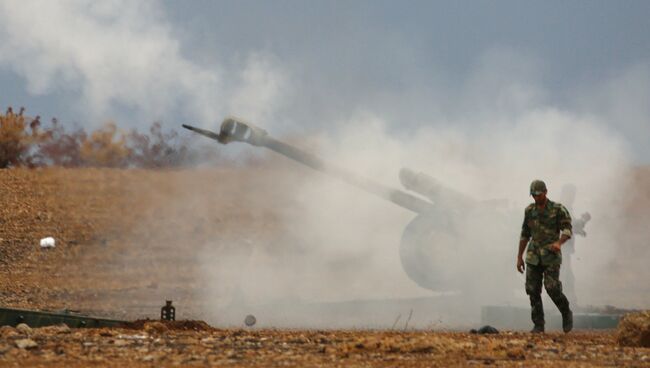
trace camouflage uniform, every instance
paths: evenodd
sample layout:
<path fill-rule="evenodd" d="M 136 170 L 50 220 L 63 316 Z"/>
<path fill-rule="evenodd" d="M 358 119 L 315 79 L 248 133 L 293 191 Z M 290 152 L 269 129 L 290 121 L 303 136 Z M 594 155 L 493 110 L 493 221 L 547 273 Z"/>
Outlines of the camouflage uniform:
<path fill-rule="evenodd" d="M 543 283 L 547 293 L 563 315 L 570 313 L 569 302 L 562 291 L 562 284 L 559 278 L 562 256 L 561 252 L 553 252 L 550 248 L 552 244 L 558 240 L 560 235 L 572 236 L 572 227 L 570 214 L 563 205 L 547 199 L 545 207 L 542 211 L 533 203 L 526 208 L 521 234 L 521 239 L 527 241 L 531 239 L 528 244 L 525 261 L 526 265 L 526 292 L 529 296 L 532 309 L 531 316 L 534 323 L 543 329 L 544 323 L 544 313 L 541 295 Z"/>

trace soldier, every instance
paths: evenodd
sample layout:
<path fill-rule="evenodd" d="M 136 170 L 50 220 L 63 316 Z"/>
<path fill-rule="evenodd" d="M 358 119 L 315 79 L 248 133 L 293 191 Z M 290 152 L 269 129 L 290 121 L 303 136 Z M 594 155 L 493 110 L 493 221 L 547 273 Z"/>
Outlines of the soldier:
<path fill-rule="evenodd" d="M 543 283 L 547 293 L 562 314 L 563 330 L 567 333 L 573 328 L 573 316 L 568 300 L 562 291 L 562 284 L 559 277 L 562 258 L 561 247 L 572 235 L 572 227 L 570 214 L 562 204 L 554 202 L 546 197 L 547 190 L 544 182 L 540 180 L 534 180 L 530 187 L 530 193 L 536 202 L 526 207 L 517 257 L 517 269 L 521 274 L 526 269 L 526 279 L 525 288 L 531 303 L 531 317 L 534 324 L 533 333 L 543 333 L 545 321 L 541 295 Z M 523 254 L 527 245 L 526 259 L 524 264 Z"/>

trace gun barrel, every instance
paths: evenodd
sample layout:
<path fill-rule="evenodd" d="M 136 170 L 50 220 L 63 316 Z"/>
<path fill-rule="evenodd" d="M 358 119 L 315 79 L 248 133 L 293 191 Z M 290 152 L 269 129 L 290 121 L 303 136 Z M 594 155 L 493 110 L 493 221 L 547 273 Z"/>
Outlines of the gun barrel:
<path fill-rule="evenodd" d="M 210 138 L 213 139 L 218 140 L 220 139 L 219 135 L 213 132 L 203 129 L 184 124 L 183 123 L 182 127 L 200 134 Z"/>
<path fill-rule="evenodd" d="M 434 211 L 434 205 L 409 193 L 380 184 L 325 161 L 315 155 L 278 140 L 269 136 L 267 132 L 248 123 L 242 122 L 233 118 L 226 118 L 222 124 L 219 134 L 187 125 L 182 126 L 224 144 L 234 141 L 238 141 L 265 147 L 284 156 L 299 162 L 313 169 L 327 174 L 391 202 L 399 206 L 417 213 L 425 213 Z"/>
<path fill-rule="evenodd" d="M 285 156 L 295 160 L 315 170 L 323 172 L 339 179 L 349 184 L 374 194 L 384 199 L 417 213 L 424 213 L 433 211 L 433 205 L 423 200 L 408 193 L 382 185 L 364 177 L 357 175 L 352 172 L 326 162 L 314 155 L 275 139 L 267 136 L 264 140 L 263 146 Z"/>

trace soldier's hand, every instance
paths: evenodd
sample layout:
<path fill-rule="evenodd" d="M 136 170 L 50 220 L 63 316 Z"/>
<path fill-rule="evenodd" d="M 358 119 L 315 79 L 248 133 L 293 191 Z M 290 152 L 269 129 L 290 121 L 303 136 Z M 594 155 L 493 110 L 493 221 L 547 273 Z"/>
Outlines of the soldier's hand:
<path fill-rule="evenodd" d="M 517 270 L 519 273 L 523 273 L 525 269 L 525 265 L 523 260 L 520 256 L 517 260 Z"/>
<path fill-rule="evenodd" d="M 561 250 L 561 243 L 558 241 L 551 245 L 550 250 L 556 253 L 559 253 Z"/>

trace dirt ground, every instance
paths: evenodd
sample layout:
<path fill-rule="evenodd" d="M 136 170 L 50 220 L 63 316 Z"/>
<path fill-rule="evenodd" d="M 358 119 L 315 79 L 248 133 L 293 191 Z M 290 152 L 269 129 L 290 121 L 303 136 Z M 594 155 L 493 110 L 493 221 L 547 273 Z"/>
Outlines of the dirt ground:
<path fill-rule="evenodd" d="M 236 247 L 236 240 L 254 237 L 269 239 L 281 238 L 284 227 L 277 211 L 293 211 L 290 185 L 286 191 L 275 191 L 266 179 L 279 170 L 285 170 L 287 183 L 299 183 L 301 179 L 294 169 L 281 166 L 268 167 L 179 170 L 41 169 L 9 169 L 0 171 L 0 306 L 49 310 L 72 309 L 95 315 L 130 320 L 145 317 L 155 318 L 164 301 L 161 296 L 172 295 L 183 302 L 183 317 L 200 320 L 205 306 L 200 304 L 204 280 L 195 266 L 197 262 L 195 244 L 218 243 Z M 616 345 L 613 331 L 596 332 L 578 331 L 568 335 L 553 333 L 540 336 L 517 332 L 507 332 L 491 336 L 426 330 L 413 331 L 216 329 L 200 324 L 190 330 L 155 322 L 128 329 L 71 329 L 52 327 L 23 331 L 8 327 L 0 328 L 0 365 L 5 366 L 127 366 L 215 365 L 234 366 L 438 366 L 485 364 L 518 366 L 650 366 L 650 348 L 623 348 Z M 633 185 L 627 195 L 632 227 L 649 223 L 648 212 L 639 209 L 650 202 L 650 168 L 637 168 L 632 175 Z M 51 235 L 58 241 L 54 249 L 39 249 L 39 239 Z M 628 249 L 630 258 L 647 259 L 648 251 L 642 254 Z M 621 273 L 621 283 L 625 283 L 631 276 Z M 175 206 L 166 205 L 173 199 Z"/>
<path fill-rule="evenodd" d="M 32 347 L 20 349 L 15 344 L 29 338 L 14 331 L 5 329 L 0 345 L 0 364 L 4 366 L 84 367 L 90 364 L 104 366 L 224 366 L 247 367 L 292 366 L 308 367 L 317 366 L 380 366 L 385 367 L 404 366 L 413 367 L 475 365 L 520 366 L 650 366 L 650 348 L 617 348 L 611 333 L 578 332 L 568 335 L 554 333 L 543 336 L 512 332 L 489 336 L 452 332 L 406 332 L 331 330 L 325 331 L 309 330 L 265 330 L 253 331 L 218 329 L 195 331 L 168 329 L 145 325 L 144 330 L 114 329 L 79 329 L 70 331 L 51 328 L 35 329 L 31 334 Z"/>
<path fill-rule="evenodd" d="M 279 231 L 272 207 L 283 200 L 290 204 L 291 198 L 269 197 L 255 188 L 255 182 L 244 176 L 244 170 L 228 169 L 203 170 L 194 172 L 96 169 L 59 169 L 25 170 L 3 170 L 0 176 L 0 196 L 1 286 L 0 303 L 7 306 L 51 310 L 72 309 L 104 315 L 110 310 L 110 317 L 132 319 L 144 315 L 136 308 L 146 308 L 153 304 L 158 311 L 165 301 L 159 295 L 174 295 L 176 299 L 192 300 L 194 293 L 201 293 L 197 264 L 198 244 L 213 243 L 231 244 L 231 239 L 249 238 L 247 224 L 254 228 L 257 237 L 271 238 Z M 57 241 L 55 249 L 40 249 L 39 240 L 45 236 L 53 236 Z M 186 304 L 186 316 L 192 316 L 192 305 Z M 251 193 L 245 196 L 232 196 L 241 192 Z M 253 202 L 257 210 L 251 212 Z"/>

